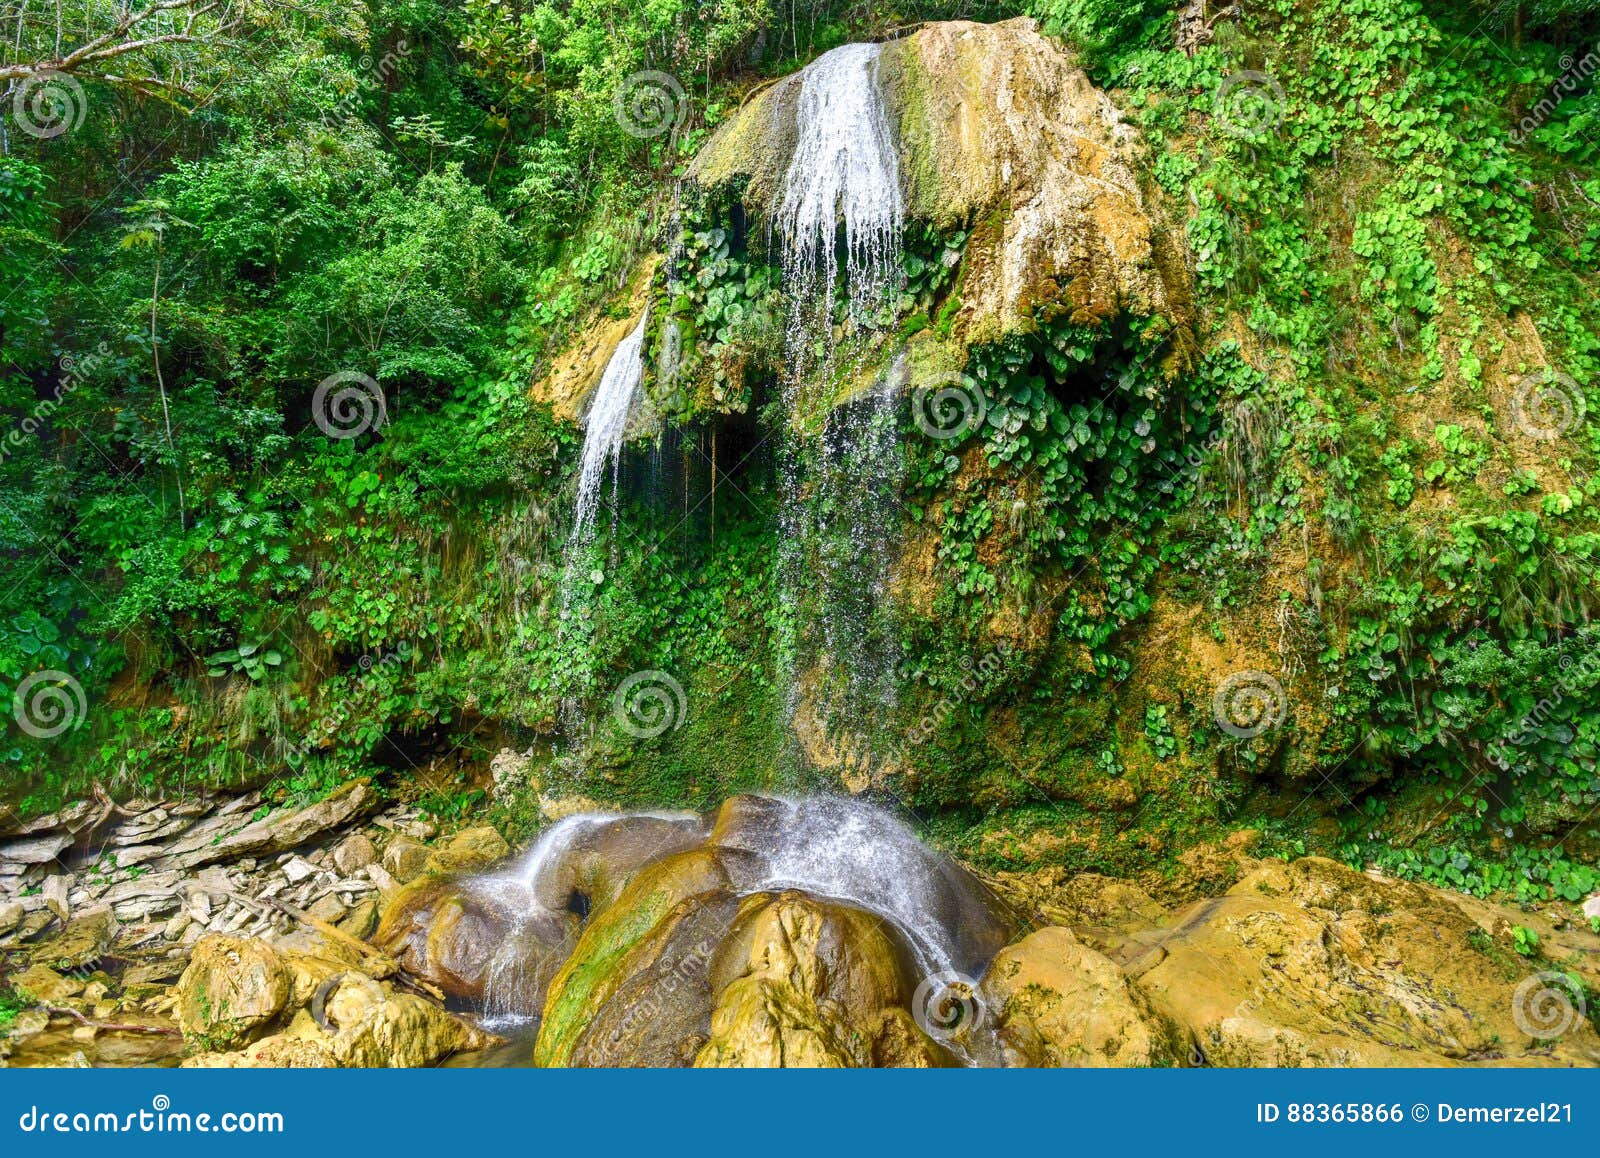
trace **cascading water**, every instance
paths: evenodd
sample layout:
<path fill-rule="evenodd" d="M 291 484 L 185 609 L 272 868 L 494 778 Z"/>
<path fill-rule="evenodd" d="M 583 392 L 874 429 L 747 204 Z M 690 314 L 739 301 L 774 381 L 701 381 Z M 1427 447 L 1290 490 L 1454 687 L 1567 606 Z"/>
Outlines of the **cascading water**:
<path fill-rule="evenodd" d="M 800 76 L 796 145 L 773 216 L 782 241 L 786 288 L 791 302 L 788 335 L 790 374 L 784 390 L 792 428 L 783 450 L 783 564 L 786 584 L 797 600 L 808 588 L 815 596 L 814 627 L 786 645 L 791 665 L 808 667 L 816 678 L 810 714 L 837 735 L 837 720 L 851 720 L 849 749 L 872 748 L 879 721 L 869 718 L 894 705 L 897 653 L 886 614 L 889 573 L 883 534 L 900 522 L 895 496 L 900 471 L 894 428 L 894 392 L 889 379 L 844 405 L 835 405 L 839 379 L 847 378 L 851 336 L 865 331 L 897 285 L 904 211 L 897 150 L 878 79 L 881 45 L 852 43 L 813 61 Z M 835 339 L 835 304 L 843 289 L 843 345 Z M 797 673 L 791 680 L 790 714 L 799 698 Z"/>
<path fill-rule="evenodd" d="M 581 457 L 573 524 L 564 552 L 561 615 L 561 630 L 564 637 L 576 626 L 581 652 L 588 653 L 589 617 L 574 613 L 574 599 L 580 589 L 585 590 L 591 545 L 595 542 L 602 491 L 608 465 L 612 479 L 612 498 L 615 505 L 620 473 L 620 462 L 629 424 L 638 407 L 644 373 L 643 344 L 649 315 L 647 308 L 633 330 L 620 342 L 609 359 L 590 402 Z M 581 752 L 585 727 L 582 707 L 576 695 L 566 699 L 563 708 L 565 730 Z"/>
<path fill-rule="evenodd" d="M 776 212 L 776 224 L 784 239 L 786 279 L 797 306 L 790 337 L 802 341 L 819 336 L 807 323 L 812 306 L 820 309 L 825 326 L 839 276 L 837 233 L 841 218 L 844 229 L 845 282 L 852 319 L 859 319 L 878 303 L 897 273 L 903 214 L 898 158 L 878 80 L 880 44 L 849 44 L 822 55 L 802 72 L 798 109 L 798 137 Z"/>
<path fill-rule="evenodd" d="M 534 1021 L 542 988 L 526 984 L 535 972 L 548 979 L 574 945 L 582 890 L 598 879 L 625 880 L 652 862 L 696 847 L 718 850 L 734 896 L 798 891 L 820 900 L 846 904 L 873 914 L 900 932 L 924 978 L 952 972 L 975 979 L 1010 933 L 980 884 L 949 860 L 920 842 L 908 825 L 882 809 L 854 799 L 829 797 L 746 797 L 739 809 L 721 813 L 714 829 L 710 816 L 683 812 L 588 813 L 567 817 L 548 829 L 513 869 L 473 881 L 471 891 L 507 916 L 505 934 L 488 968 L 484 1007 L 490 1024 L 504 1030 Z"/>
<path fill-rule="evenodd" d="M 574 521 L 568 548 L 592 538 L 606 468 L 610 466 L 615 494 L 621 454 L 629 421 L 636 410 L 644 371 L 642 348 L 648 316 L 648 309 L 633 331 L 618 344 L 604 371 L 590 405 L 581 460 Z"/>

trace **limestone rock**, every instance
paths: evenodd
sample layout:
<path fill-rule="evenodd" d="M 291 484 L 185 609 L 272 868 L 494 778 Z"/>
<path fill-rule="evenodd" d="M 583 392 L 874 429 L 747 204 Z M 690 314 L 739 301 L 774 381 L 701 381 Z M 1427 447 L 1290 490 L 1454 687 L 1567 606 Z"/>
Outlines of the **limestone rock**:
<path fill-rule="evenodd" d="M 118 925 L 111 908 L 101 906 L 81 912 L 68 923 L 60 936 L 39 946 L 33 953 L 33 960 L 61 970 L 75 970 L 92 966 L 105 956 L 117 935 Z"/>
<path fill-rule="evenodd" d="M 376 862 L 378 858 L 377 850 L 370 839 L 363 834 L 357 833 L 348 837 L 333 850 L 332 857 L 334 865 L 341 875 L 348 877 L 352 876 Z"/>
<path fill-rule="evenodd" d="M 510 854 L 510 847 L 493 827 L 483 826 L 460 831 L 432 853 L 427 862 L 427 871 L 444 874 L 481 871 L 491 867 Z"/>
<path fill-rule="evenodd" d="M 186 1037 L 221 1046 L 241 1044 L 285 1009 L 291 993 L 291 974 L 280 955 L 264 941 L 211 934 L 196 943 L 189 965 L 178 982 L 178 1021 Z"/>
<path fill-rule="evenodd" d="M 9 862 L 25 865 L 46 864 L 53 861 L 72 844 L 72 837 L 68 834 L 50 832 L 43 835 L 0 843 L 0 863 Z"/>
<path fill-rule="evenodd" d="M 480 1001 L 486 997 L 491 971 L 498 954 L 508 954 L 518 962 L 508 982 L 516 992 L 499 995 L 520 1007 L 536 1011 L 542 1005 L 546 984 L 574 944 L 578 922 L 575 913 L 541 912 L 523 889 L 497 890 L 492 884 L 473 888 L 471 882 L 445 878 L 420 880 L 400 893 L 386 911 L 372 940 L 410 973 L 431 982 L 452 996 Z"/>
<path fill-rule="evenodd" d="M 1139 142 L 1108 96 L 1094 87 L 1065 46 L 1040 34 L 1033 20 L 1017 19 L 990 25 L 954 21 L 934 23 L 884 45 L 878 70 L 889 120 L 900 143 L 906 217 L 972 230 L 955 329 L 964 344 L 980 344 L 1031 327 L 1037 307 L 1064 310 L 1077 323 L 1103 322 L 1122 313 L 1168 320 L 1178 355 L 1188 357 L 1191 306 L 1180 226 L 1167 226 L 1147 202 L 1136 175 L 1143 164 Z M 796 142 L 796 113 L 802 81 L 797 73 L 756 93 L 722 126 L 692 164 L 688 178 L 706 188 L 744 186 L 743 202 L 771 219 Z"/>
<path fill-rule="evenodd" d="M 48 1004 L 57 1004 L 71 999 L 83 992 L 86 984 L 82 979 L 64 977 L 48 967 L 36 964 L 11 977 L 8 983 L 19 992 L 37 1002 Z"/>
<path fill-rule="evenodd" d="M 0 902 L 0 935 L 8 933 L 16 928 L 22 923 L 27 911 L 21 903 L 16 901 Z"/>
<path fill-rule="evenodd" d="M 409 884 L 427 870 L 429 859 L 432 854 L 426 845 L 408 836 L 398 835 L 391 840 L 383 855 L 381 867 L 400 884 Z"/>
<path fill-rule="evenodd" d="M 1600 1038 L 1583 1017 L 1569 1018 L 1558 1037 L 1534 1038 L 1527 1026 L 1537 1029 L 1524 974 L 1538 972 L 1500 946 L 1443 892 L 1417 884 L 1374 877 L 1320 857 L 1287 863 L 1265 861 L 1224 896 L 1190 906 L 1161 935 L 1162 960 L 1142 975 L 1140 985 L 1191 1030 L 1210 1064 L 1260 1066 L 1404 1066 L 1469 1063 L 1600 1065 Z"/>
<path fill-rule="evenodd" d="M 294 812 L 269 816 L 247 825 L 216 843 L 204 845 L 180 857 L 178 863 L 184 867 L 191 868 L 258 855 L 271 855 L 293 850 L 325 832 L 338 828 L 378 805 L 377 793 L 366 779 L 357 779 L 343 786 L 322 801 Z"/>
<path fill-rule="evenodd" d="M 1000 952 L 984 976 L 979 992 L 984 1009 L 1012 1063 L 1034 1066 L 1155 1067 L 1183 1065 L 1190 1056 L 1185 1034 L 1167 1014 L 1156 1009 L 1148 996 L 1110 960 L 1081 943 L 1068 929 L 1047 926 Z"/>
<path fill-rule="evenodd" d="M 728 854 L 712 849 L 693 849 L 653 863 L 637 874 L 612 905 L 593 914 L 574 949 L 550 984 L 535 1050 L 536 1065 L 565 1066 L 600 1037 L 616 1064 L 650 1064 L 619 1060 L 635 1043 L 621 1040 L 628 1029 L 649 1029 L 651 1055 L 659 1059 L 664 1051 L 660 1032 L 647 1019 L 627 1016 L 631 1004 L 654 1012 L 673 1009 L 682 1021 L 709 1017 L 709 992 L 704 981 L 705 962 L 720 940 L 720 930 L 709 928 L 686 946 L 675 935 L 684 922 L 706 912 L 725 921 L 732 917 L 727 905 L 730 882 Z M 687 979 L 671 984 L 671 998 L 647 996 L 659 986 L 668 987 L 673 965 L 657 969 L 670 946 L 682 955 L 694 954 L 701 960 L 687 968 Z M 691 1029 L 671 1047 L 688 1049 L 696 1031 Z M 696 1018 L 683 1018 L 684 1010 L 692 1010 Z"/>
<path fill-rule="evenodd" d="M 791 892 L 746 897 L 734 927 L 717 953 L 712 969 L 715 1002 L 709 1040 L 694 1061 L 698 1067 L 803 1067 L 934 1066 L 942 1063 L 940 1051 L 917 1027 L 907 1009 L 911 995 L 909 956 L 884 922 L 864 911 Z"/>
<path fill-rule="evenodd" d="M 73 884 L 73 879 L 70 875 L 54 874 L 47 877 L 42 888 L 42 894 L 45 904 L 64 924 L 68 922 L 70 916 L 69 893 Z"/>

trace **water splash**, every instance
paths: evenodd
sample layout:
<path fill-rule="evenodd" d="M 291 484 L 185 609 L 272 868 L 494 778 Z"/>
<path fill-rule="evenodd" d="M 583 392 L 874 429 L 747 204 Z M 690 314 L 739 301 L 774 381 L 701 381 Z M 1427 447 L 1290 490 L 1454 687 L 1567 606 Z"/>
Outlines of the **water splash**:
<path fill-rule="evenodd" d="M 633 331 L 619 343 L 609 360 L 590 404 L 582 453 L 574 520 L 570 543 L 579 544 L 592 538 L 605 473 L 609 465 L 615 494 L 621 454 L 629 422 L 637 407 L 644 370 L 642 347 L 648 316 L 648 308 Z"/>

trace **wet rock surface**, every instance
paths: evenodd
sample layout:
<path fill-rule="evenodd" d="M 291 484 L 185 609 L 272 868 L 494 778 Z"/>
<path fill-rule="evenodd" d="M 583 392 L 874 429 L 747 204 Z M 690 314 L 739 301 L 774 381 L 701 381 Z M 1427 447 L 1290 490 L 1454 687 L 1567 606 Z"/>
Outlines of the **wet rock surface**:
<path fill-rule="evenodd" d="M 888 814 L 856 801 L 734 797 L 711 814 L 568 814 L 518 859 L 497 832 L 480 826 L 442 837 L 415 812 L 366 800 L 358 785 L 332 805 L 265 813 L 256 798 L 79 806 L 5 834 L 62 846 L 57 857 L 2 878 L 0 944 L 5 983 L 28 1007 L 0 1029 L 0 1057 L 12 1065 L 407 1066 L 485 1058 L 570 1066 L 769 1066 L 1600 1065 L 1588 996 L 1600 990 L 1600 942 L 1576 908 L 1512 909 L 1320 860 L 1252 861 L 1239 845 L 1239 882 L 1220 896 L 1162 902 L 1127 880 L 1048 869 L 979 879 L 921 844 Z M 1518 955 L 1513 926 L 1536 930 L 1542 956 Z M 251 853 L 213 861 L 214 850 L 241 831 Z M 118 851 L 145 848 L 137 865 L 117 867 Z M 213 851 L 194 864 L 198 832 Z M 301 843 L 269 856 L 292 833 Z"/>

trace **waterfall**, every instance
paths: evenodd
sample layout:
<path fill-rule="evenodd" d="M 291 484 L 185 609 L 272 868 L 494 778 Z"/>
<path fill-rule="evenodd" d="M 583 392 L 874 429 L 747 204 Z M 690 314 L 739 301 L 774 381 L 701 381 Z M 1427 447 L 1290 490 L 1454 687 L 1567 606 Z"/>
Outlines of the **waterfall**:
<path fill-rule="evenodd" d="M 796 303 L 819 304 L 826 321 L 839 276 L 836 235 L 841 216 L 845 232 L 846 286 L 853 318 L 859 318 L 876 303 L 897 273 L 903 209 L 897 153 L 877 77 L 881 45 L 852 43 L 825 53 L 803 71 L 798 106 L 798 140 L 786 174 L 775 218 L 786 243 L 785 270 Z"/>
<path fill-rule="evenodd" d="M 876 915 L 902 933 L 924 977 L 952 970 L 978 977 L 1009 934 L 989 904 L 982 886 L 944 856 L 920 842 L 911 828 L 889 812 L 858 800 L 825 796 L 801 798 L 750 796 L 738 818 L 712 832 L 711 817 L 682 812 L 585 813 L 564 818 L 548 829 L 515 867 L 471 881 L 467 888 L 510 916 L 488 972 L 483 1009 L 491 1024 L 506 1029 L 531 1022 L 540 1011 L 527 1005 L 530 975 L 550 976 L 574 946 L 569 939 L 556 944 L 549 930 L 556 918 L 572 912 L 571 893 L 585 879 L 584 866 L 605 865 L 605 874 L 623 880 L 655 861 L 692 848 L 721 848 L 733 893 L 739 896 L 797 890 L 817 899 L 843 903 Z"/>
<path fill-rule="evenodd" d="M 810 710 L 827 732 L 839 732 L 833 721 L 852 719 L 851 749 L 872 751 L 895 699 L 898 650 L 887 612 L 890 560 L 884 539 L 898 526 L 899 457 L 894 425 L 894 390 L 888 376 L 864 396 L 837 406 L 834 390 L 853 349 L 834 341 L 834 305 L 843 282 L 846 341 L 872 324 L 872 316 L 897 285 L 904 210 L 896 145 L 878 79 L 881 45 L 852 43 L 822 55 L 802 72 L 797 107 L 797 141 L 773 215 L 782 242 L 785 283 L 791 304 L 788 328 L 789 376 L 784 389 L 792 426 L 782 450 L 784 583 L 792 593 L 814 592 L 817 613 L 783 646 L 790 666 L 790 714 L 799 706 L 799 666 L 821 675 Z"/>
<path fill-rule="evenodd" d="M 574 521 L 570 542 L 575 545 L 592 536 L 606 467 L 610 465 L 614 492 L 628 423 L 636 407 L 644 370 L 642 349 L 648 314 L 647 308 L 635 329 L 618 344 L 603 373 L 590 405 L 582 454 Z"/>

